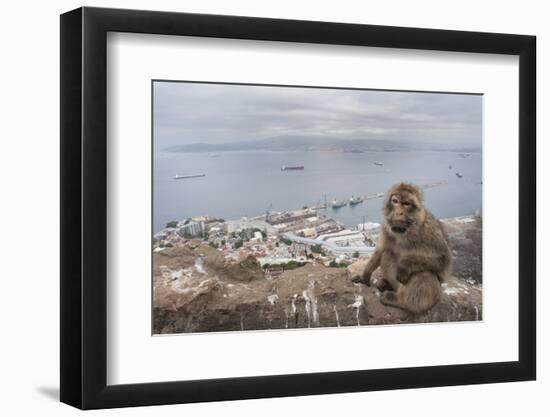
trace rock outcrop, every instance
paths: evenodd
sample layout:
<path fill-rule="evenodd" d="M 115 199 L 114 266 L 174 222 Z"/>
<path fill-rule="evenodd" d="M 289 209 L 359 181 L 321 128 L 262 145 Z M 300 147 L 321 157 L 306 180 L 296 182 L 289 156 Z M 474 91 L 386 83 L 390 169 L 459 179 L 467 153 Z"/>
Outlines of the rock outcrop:
<path fill-rule="evenodd" d="M 453 275 L 472 282 L 478 283 L 482 283 L 482 220 L 480 217 L 469 216 L 443 220 L 444 225 L 450 240 L 453 257 Z"/>
<path fill-rule="evenodd" d="M 229 261 L 217 250 L 197 241 L 191 242 L 186 246 L 168 249 L 154 255 L 153 314 L 155 333 L 199 332 L 349 326 L 406 323 L 462 321 L 482 320 L 481 257 L 481 224 L 477 218 L 472 221 L 446 221 L 455 258 L 454 269 L 455 275 L 442 285 L 441 301 L 426 314 L 414 316 L 396 308 L 384 306 L 379 300 L 380 294 L 376 288 L 352 283 L 350 278 L 363 269 L 367 259 L 361 259 L 347 268 L 326 267 L 320 264 L 311 264 L 295 269 L 286 271 L 273 280 L 265 279 L 262 269 L 254 257 L 249 257 L 240 262 Z M 373 279 L 380 278 L 377 270 Z"/>

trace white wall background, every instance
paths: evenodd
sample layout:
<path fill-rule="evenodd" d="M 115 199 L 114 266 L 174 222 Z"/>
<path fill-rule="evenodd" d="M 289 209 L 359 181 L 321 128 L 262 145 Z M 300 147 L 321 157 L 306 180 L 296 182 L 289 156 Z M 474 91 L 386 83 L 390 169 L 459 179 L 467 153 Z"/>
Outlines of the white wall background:
<path fill-rule="evenodd" d="M 78 411 L 58 402 L 59 294 L 59 14 L 82 5 L 78 1 L 61 0 L 54 2 L 9 2 L 2 6 L 1 35 L 1 105 L 0 177 L 3 202 L 0 207 L 2 297 L 0 301 L 1 344 L 0 349 L 0 409 L 4 415 L 74 415 Z M 456 2 L 395 0 L 390 2 L 346 1 L 309 1 L 283 0 L 264 2 L 249 0 L 197 0 L 179 1 L 159 0 L 89 1 L 85 5 L 94 6 L 132 8 L 362 23 L 531 34 L 538 36 L 538 81 L 539 242 L 538 259 L 550 250 L 550 221 L 539 214 L 550 209 L 549 192 L 543 193 L 543 186 L 549 178 L 550 168 L 541 166 L 550 156 L 549 147 L 541 141 L 549 129 L 547 120 L 542 120 L 550 89 L 544 73 L 549 73 L 550 31 L 544 1 L 464 1 Z M 544 294 L 550 291 L 550 284 L 543 278 L 550 273 L 550 268 L 539 262 L 538 309 L 538 381 L 534 382 L 276 399 L 100 411 L 95 415 L 179 415 L 183 414 L 261 416 L 309 414 L 333 416 L 344 413 L 379 415 L 395 415 L 399 413 L 428 416 L 503 415 L 542 415 L 550 410 L 547 399 L 550 388 L 550 365 L 547 357 L 550 341 L 550 303 L 544 303 Z"/>

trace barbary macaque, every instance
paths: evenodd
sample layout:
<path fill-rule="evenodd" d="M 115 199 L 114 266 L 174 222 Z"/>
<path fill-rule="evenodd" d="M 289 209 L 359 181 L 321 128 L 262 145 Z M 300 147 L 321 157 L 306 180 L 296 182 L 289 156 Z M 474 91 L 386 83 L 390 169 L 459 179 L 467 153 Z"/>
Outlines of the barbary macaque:
<path fill-rule="evenodd" d="M 366 265 L 362 276 L 353 278 L 354 282 L 361 282 L 367 285 L 371 285 L 371 275 L 380 265 L 382 277 L 376 284 L 382 293 L 380 299 L 383 304 L 400 308 L 415 314 L 426 312 L 438 302 L 440 296 L 441 284 L 449 273 L 451 268 L 451 254 L 447 236 L 440 221 L 423 206 L 423 196 L 421 190 L 413 184 L 401 183 L 394 186 L 389 190 L 383 210 L 384 220 L 376 250 Z"/>

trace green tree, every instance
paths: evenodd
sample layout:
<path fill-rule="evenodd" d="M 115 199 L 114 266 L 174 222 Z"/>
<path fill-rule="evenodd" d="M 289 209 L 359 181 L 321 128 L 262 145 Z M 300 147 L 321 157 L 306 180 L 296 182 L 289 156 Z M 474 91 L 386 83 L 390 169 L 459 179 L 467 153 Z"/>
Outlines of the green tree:
<path fill-rule="evenodd" d="M 166 228 L 176 228 L 178 225 L 178 221 L 171 221 L 166 224 Z"/>
<path fill-rule="evenodd" d="M 316 244 L 311 246 L 311 251 L 316 253 L 320 253 L 320 254 L 324 255 L 324 251 L 322 246 L 318 244 Z"/>
<path fill-rule="evenodd" d="M 283 243 L 289 246 L 293 243 L 290 240 L 283 237 L 282 238 L 281 236 L 280 241 Z"/>
<path fill-rule="evenodd" d="M 305 264 L 304 262 L 300 262 L 292 260 L 285 264 L 282 264 L 283 270 L 291 270 L 304 266 Z"/>

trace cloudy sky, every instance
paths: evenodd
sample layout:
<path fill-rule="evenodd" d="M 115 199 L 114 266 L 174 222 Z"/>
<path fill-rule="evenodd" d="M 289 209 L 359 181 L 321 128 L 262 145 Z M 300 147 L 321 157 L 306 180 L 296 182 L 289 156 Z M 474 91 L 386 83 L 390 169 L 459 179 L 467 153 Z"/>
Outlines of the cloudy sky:
<path fill-rule="evenodd" d="M 222 143 L 298 136 L 314 138 L 395 140 L 455 147 L 481 147 L 482 123 L 482 95 L 439 94 L 357 90 L 254 86 L 167 82 L 154 82 L 154 125 L 155 145 L 161 149 L 170 146 L 194 143 Z"/>

